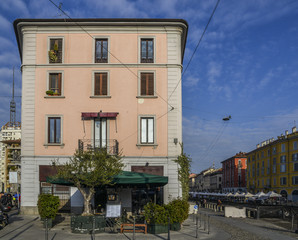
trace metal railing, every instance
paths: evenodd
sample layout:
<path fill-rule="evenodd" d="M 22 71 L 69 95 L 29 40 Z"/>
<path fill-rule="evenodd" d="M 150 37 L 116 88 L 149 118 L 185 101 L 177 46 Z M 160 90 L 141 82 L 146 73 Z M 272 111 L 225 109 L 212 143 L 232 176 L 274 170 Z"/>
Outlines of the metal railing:
<path fill-rule="evenodd" d="M 102 149 L 106 149 L 109 154 L 113 155 L 117 155 L 119 152 L 119 144 L 117 140 L 113 139 L 96 140 L 90 139 L 79 139 L 78 142 L 78 147 L 79 151 L 94 151 Z"/>

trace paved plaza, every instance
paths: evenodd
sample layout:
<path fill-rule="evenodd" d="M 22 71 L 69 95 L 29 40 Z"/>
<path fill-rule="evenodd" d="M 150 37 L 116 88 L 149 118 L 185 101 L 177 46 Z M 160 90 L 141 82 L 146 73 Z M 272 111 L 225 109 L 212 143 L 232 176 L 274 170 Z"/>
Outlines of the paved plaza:
<path fill-rule="evenodd" d="M 222 213 L 216 213 L 210 210 L 202 209 L 199 212 L 210 215 L 210 230 L 208 235 L 208 228 L 204 229 L 204 222 L 202 217 L 201 225 L 199 222 L 198 239 L 219 239 L 223 240 L 230 239 L 237 240 L 254 239 L 258 240 L 265 239 L 274 239 L 279 240 L 298 239 L 298 235 L 289 230 L 289 224 L 282 223 L 275 219 L 267 220 L 225 218 Z M 26 216 L 13 213 L 10 218 L 11 222 L 10 224 L 0 231 L 0 240 L 35 240 L 45 239 L 45 231 L 38 216 Z M 54 226 L 49 232 L 48 239 L 51 240 L 65 240 L 88 239 L 92 239 L 92 235 L 80 234 L 72 234 L 70 228 L 70 217 L 66 215 L 64 221 Z M 196 227 L 194 217 L 190 216 L 183 224 L 182 228 L 179 232 L 171 231 L 170 236 L 171 239 L 181 239 L 185 240 L 192 239 L 192 240 L 196 239 Z M 113 233 L 100 233 L 95 235 L 95 239 L 111 239 L 115 240 L 120 239 L 133 239 L 133 233 Z M 135 233 L 135 239 L 168 239 L 168 234 L 164 234 L 152 235 L 154 234 Z"/>

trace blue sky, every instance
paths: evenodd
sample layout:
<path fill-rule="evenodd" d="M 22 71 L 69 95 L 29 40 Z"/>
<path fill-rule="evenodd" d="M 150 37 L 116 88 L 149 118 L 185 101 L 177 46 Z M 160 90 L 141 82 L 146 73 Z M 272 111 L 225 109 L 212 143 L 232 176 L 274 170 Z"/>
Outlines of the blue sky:
<path fill-rule="evenodd" d="M 193 59 L 182 80 L 183 88 L 183 139 L 186 153 L 190 155 L 193 161 L 192 171 L 196 173 L 215 164 L 216 167 L 220 167 L 220 162 L 232 156 L 240 151 L 248 152 L 254 149 L 257 143 L 270 138 L 275 138 L 286 130 L 291 131 L 293 126 L 298 123 L 298 1 L 292 0 L 221 0 L 207 31 Z M 52 0 L 58 5 L 62 2 L 62 8 L 73 18 L 183 18 L 189 23 L 189 30 L 184 62 L 186 66 L 203 31 L 217 0 L 150 0 L 111 0 L 107 1 L 97 0 Z M 15 75 L 16 87 L 15 91 L 17 106 L 17 119 L 20 120 L 20 108 L 21 84 L 20 61 L 12 24 L 16 18 L 62 18 L 61 14 L 49 0 L 11 0 L 1 2 L 0 13 L 0 125 L 5 124 L 9 119 L 9 105 L 11 93 L 12 77 L 12 69 L 15 65 Z M 226 123 L 222 118 L 231 115 L 232 119 Z"/>

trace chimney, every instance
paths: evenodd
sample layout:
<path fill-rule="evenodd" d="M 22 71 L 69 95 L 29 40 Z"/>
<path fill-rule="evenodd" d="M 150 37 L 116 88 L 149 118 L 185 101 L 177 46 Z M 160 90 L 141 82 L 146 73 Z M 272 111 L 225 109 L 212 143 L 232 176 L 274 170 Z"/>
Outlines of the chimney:
<path fill-rule="evenodd" d="M 288 130 L 285 131 L 285 135 L 287 138 L 288 132 Z"/>
<path fill-rule="evenodd" d="M 296 131 L 296 126 L 292 128 L 292 133 L 295 133 Z"/>

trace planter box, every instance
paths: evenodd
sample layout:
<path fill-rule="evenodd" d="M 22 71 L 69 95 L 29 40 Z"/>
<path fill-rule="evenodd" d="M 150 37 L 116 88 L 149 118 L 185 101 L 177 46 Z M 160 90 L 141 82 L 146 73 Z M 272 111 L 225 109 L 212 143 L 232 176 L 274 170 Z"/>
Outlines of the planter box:
<path fill-rule="evenodd" d="M 168 231 L 168 224 L 164 225 L 158 224 L 147 224 L 147 229 L 148 233 L 154 234 L 167 233 Z"/>
<path fill-rule="evenodd" d="M 72 233 L 78 233 L 87 234 L 92 233 L 93 229 L 93 220 L 95 217 L 95 228 L 94 226 L 95 233 L 99 233 L 104 231 L 105 223 L 106 225 L 105 217 L 103 216 L 71 216 L 71 229 Z"/>
<path fill-rule="evenodd" d="M 170 230 L 176 231 L 180 231 L 181 229 L 181 223 L 172 223 L 170 226 Z"/>

